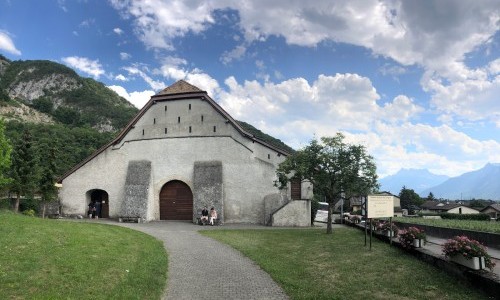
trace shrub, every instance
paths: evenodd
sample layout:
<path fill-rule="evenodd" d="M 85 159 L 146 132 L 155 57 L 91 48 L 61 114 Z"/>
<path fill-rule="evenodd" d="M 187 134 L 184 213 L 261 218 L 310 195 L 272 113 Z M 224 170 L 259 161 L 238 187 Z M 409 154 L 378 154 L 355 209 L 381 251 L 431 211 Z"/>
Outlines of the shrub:
<path fill-rule="evenodd" d="M 440 215 L 442 219 L 449 219 L 468 220 L 488 221 L 490 220 L 490 216 L 486 214 L 481 213 L 479 214 L 464 214 L 446 213 L 445 213 L 440 214 Z"/>
<path fill-rule="evenodd" d="M 24 215 L 32 217 L 35 217 L 36 214 L 34 210 L 32 209 L 27 209 L 29 210 L 25 210 L 21 213 Z"/>
<path fill-rule="evenodd" d="M 424 244 L 426 241 L 426 235 L 424 231 L 416 227 L 409 227 L 408 229 L 402 230 L 399 233 L 399 240 L 403 248 L 412 248 L 413 246 L 413 241 L 416 239 L 420 239 L 424 240 Z"/>
<path fill-rule="evenodd" d="M 376 230 L 383 231 L 387 231 L 391 230 L 394 232 L 394 236 L 397 236 L 398 234 L 399 228 L 393 223 L 392 222 L 392 227 L 390 222 L 383 221 L 379 221 L 376 226 Z"/>
<path fill-rule="evenodd" d="M 486 267 L 492 270 L 496 264 L 491 260 L 491 256 L 487 252 L 486 247 L 477 241 L 472 239 L 470 239 L 466 236 L 456 236 L 447 241 L 442 247 L 442 252 L 446 257 L 450 257 L 456 255 L 462 255 L 467 259 L 471 259 L 474 257 L 484 257 L 485 261 Z"/>
<path fill-rule="evenodd" d="M 26 197 L 28 198 L 21 199 L 20 202 L 19 209 L 20 211 L 33 210 L 35 213 L 38 212 L 39 206 L 39 202 L 36 200 L 32 198 Z"/>

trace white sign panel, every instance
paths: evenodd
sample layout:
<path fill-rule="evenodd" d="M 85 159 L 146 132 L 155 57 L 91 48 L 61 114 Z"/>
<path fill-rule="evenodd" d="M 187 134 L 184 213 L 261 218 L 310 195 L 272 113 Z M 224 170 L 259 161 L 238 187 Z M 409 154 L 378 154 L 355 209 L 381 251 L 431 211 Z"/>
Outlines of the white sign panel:
<path fill-rule="evenodd" d="M 386 195 L 369 195 L 367 201 L 367 206 L 368 214 L 367 218 L 373 218 L 394 217 L 394 197 Z"/>

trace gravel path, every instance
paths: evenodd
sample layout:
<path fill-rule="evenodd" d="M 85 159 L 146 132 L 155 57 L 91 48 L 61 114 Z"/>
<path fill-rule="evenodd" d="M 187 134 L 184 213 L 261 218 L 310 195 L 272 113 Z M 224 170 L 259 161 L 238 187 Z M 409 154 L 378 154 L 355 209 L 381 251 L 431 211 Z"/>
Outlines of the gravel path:
<path fill-rule="evenodd" d="M 197 231 L 201 229 L 208 230 L 235 228 L 241 229 L 246 228 L 267 228 L 260 226 L 249 226 L 241 225 L 217 227 L 200 227 L 188 222 L 164 221 L 156 221 L 142 224 L 128 223 L 108 223 L 126 227 L 144 232 L 163 241 L 169 255 L 169 265 L 167 287 L 163 299 L 243 299 L 247 300 L 254 299 L 289 299 L 282 289 L 273 281 L 271 277 L 252 261 L 230 247 L 204 236 L 200 235 Z"/>

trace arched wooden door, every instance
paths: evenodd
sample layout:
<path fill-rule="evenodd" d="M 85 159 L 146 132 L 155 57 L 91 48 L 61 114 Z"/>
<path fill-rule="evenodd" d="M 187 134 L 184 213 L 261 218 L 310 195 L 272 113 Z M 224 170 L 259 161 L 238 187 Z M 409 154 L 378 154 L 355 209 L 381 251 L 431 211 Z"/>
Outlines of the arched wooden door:
<path fill-rule="evenodd" d="M 99 202 L 101 206 L 101 210 L 99 214 L 100 219 L 101 218 L 109 218 L 109 197 L 107 192 L 103 190 L 93 190 L 91 193 L 91 201 L 94 202 Z"/>
<path fill-rule="evenodd" d="M 167 183 L 163 186 L 160 192 L 160 220 L 192 220 L 193 216 L 193 196 L 191 190 L 188 185 L 181 181 L 175 180 Z"/>

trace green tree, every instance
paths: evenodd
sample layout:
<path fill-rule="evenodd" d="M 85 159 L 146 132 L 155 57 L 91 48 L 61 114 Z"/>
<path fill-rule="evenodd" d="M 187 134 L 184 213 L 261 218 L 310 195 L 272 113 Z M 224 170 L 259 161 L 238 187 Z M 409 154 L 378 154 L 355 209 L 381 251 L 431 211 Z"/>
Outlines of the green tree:
<path fill-rule="evenodd" d="M 400 201 L 401 205 L 401 208 L 408 209 L 409 213 L 412 214 L 413 212 L 413 206 L 420 206 L 423 202 L 423 201 L 419 195 L 412 189 L 408 189 L 404 186 L 403 186 L 399 194 Z"/>
<path fill-rule="evenodd" d="M 9 141 L 5 135 L 5 127 L 4 123 L 2 119 L 0 119 L 0 189 L 2 189 L 12 181 L 7 175 L 11 165 L 11 157 L 12 147 Z"/>
<path fill-rule="evenodd" d="M 57 200 L 57 189 L 55 186 L 56 181 L 56 177 L 55 173 L 57 168 L 56 163 L 56 157 L 55 150 L 52 146 L 47 152 L 49 154 L 44 161 L 42 168 L 42 172 L 40 178 L 40 192 L 42 203 L 42 218 L 45 218 L 46 204 Z"/>
<path fill-rule="evenodd" d="M 325 197 L 329 207 L 327 230 L 328 235 L 332 233 L 331 218 L 334 203 L 342 199 L 348 199 L 352 196 L 357 195 L 365 195 L 371 192 L 378 187 L 376 171 L 376 166 L 372 156 L 368 155 L 364 146 L 349 144 L 344 141 L 344 134 L 338 133 L 333 137 L 325 137 L 321 138 L 321 143 L 314 139 L 309 145 L 302 149 L 287 157 L 285 161 L 281 163 L 276 171 L 280 188 L 285 187 L 290 180 L 294 178 L 298 178 L 312 182 L 314 189 L 314 193 Z"/>
<path fill-rule="evenodd" d="M 427 200 L 430 201 L 436 201 L 436 199 L 433 194 L 431 191 L 427 197 Z"/>
<path fill-rule="evenodd" d="M 32 137 L 30 131 L 25 131 L 22 137 L 15 146 L 12 155 L 11 176 L 13 180 L 10 185 L 10 191 L 16 194 L 16 200 L 14 208 L 14 211 L 19 212 L 20 197 L 23 196 L 32 197 L 36 188 L 38 180 L 38 172 L 37 157 L 32 142 Z"/>

